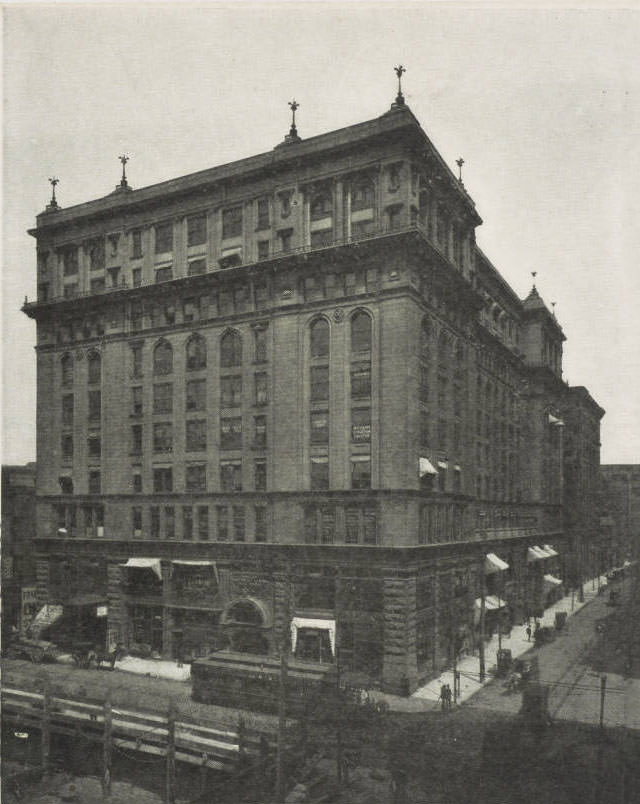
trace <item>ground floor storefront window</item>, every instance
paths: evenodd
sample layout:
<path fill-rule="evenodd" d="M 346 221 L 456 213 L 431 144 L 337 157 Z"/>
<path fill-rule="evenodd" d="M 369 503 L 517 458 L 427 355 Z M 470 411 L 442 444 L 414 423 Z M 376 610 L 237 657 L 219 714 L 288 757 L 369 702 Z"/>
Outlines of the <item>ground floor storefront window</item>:
<path fill-rule="evenodd" d="M 162 655 L 163 645 L 163 628 L 162 607 L 134 605 L 129 607 L 129 616 L 131 627 L 131 640 L 130 649 L 138 647 L 145 653 L 147 647 L 151 653 Z"/>

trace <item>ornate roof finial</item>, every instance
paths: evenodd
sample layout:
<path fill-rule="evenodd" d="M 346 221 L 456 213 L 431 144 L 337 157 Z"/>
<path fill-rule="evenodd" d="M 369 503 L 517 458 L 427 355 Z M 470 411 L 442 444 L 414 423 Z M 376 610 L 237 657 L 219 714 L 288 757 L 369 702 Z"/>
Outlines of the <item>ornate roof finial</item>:
<path fill-rule="evenodd" d="M 48 180 L 52 187 L 52 197 L 49 203 L 46 208 L 47 211 L 53 211 L 59 209 L 56 197 L 56 186 L 59 182 L 59 179 L 56 177 L 50 177 Z"/>
<path fill-rule="evenodd" d="M 290 129 L 289 136 L 293 137 L 297 137 L 297 130 L 295 122 L 295 117 L 296 111 L 300 106 L 294 98 L 293 101 L 289 102 L 288 104 L 292 112 L 292 123 Z"/>
<path fill-rule="evenodd" d="M 537 274 L 537 271 L 532 271 L 531 274 L 533 278 L 534 282 L 533 283 L 533 289 L 535 289 L 535 278 Z"/>
<path fill-rule="evenodd" d="M 401 65 L 397 65 L 394 69 L 398 79 L 398 93 L 395 100 L 394 106 L 404 106 L 405 102 L 404 97 L 402 92 L 401 81 L 402 76 L 407 70 Z"/>
<path fill-rule="evenodd" d="M 552 309 L 552 313 L 555 318 L 555 312 L 556 302 L 554 301 L 555 302 L 551 302 Z"/>
<path fill-rule="evenodd" d="M 128 184 L 126 176 L 126 170 L 125 170 L 127 162 L 129 161 L 129 157 L 125 155 L 120 155 L 118 158 L 122 165 L 122 176 L 120 184 L 120 187 L 127 188 Z"/>
<path fill-rule="evenodd" d="M 455 161 L 459 169 L 459 175 L 458 179 L 460 184 L 463 184 L 462 179 L 462 167 L 465 163 L 465 160 L 461 157 Z"/>

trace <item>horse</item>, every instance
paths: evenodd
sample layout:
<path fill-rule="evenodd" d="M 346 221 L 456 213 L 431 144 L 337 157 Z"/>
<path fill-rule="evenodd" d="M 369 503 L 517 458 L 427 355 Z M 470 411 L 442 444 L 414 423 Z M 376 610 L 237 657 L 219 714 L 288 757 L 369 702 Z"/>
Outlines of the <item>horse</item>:
<path fill-rule="evenodd" d="M 97 646 L 95 649 L 89 652 L 89 660 L 95 662 L 96 669 L 100 669 L 104 661 L 109 665 L 109 669 L 113 670 L 115 666 L 115 662 L 123 657 L 126 652 L 124 648 L 121 644 L 117 644 L 111 651 Z"/>

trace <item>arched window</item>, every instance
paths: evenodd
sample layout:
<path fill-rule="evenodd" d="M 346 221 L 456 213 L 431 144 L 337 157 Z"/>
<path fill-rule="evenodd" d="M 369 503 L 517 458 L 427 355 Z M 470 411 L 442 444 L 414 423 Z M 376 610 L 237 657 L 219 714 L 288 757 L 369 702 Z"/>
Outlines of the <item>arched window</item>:
<path fill-rule="evenodd" d="M 167 375 L 172 373 L 173 363 L 173 350 L 171 344 L 163 340 L 156 345 L 153 355 L 153 370 L 155 375 Z"/>
<path fill-rule="evenodd" d="M 221 366 L 225 368 L 241 366 L 242 362 L 242 340 L 240 335 L 237 331 L 230 330 L 223 335 L 220 344 L 220 358 Z"/>
<path fill-rule="evenodd" d="M 311 326 L 311 358 L 324 357 L 328 357 L 329 353 L 329 325 L 325 318 L 321 318 L 314 321 Z"/>
<path fill-rule="evenodd" d="M 431 338 L 431 327 L 428 319 L 424 318 L 422 321 L 420 335 L 420 355 L 423 360 L 428 360 L 430 356 Z"/>
<path fill-rule="evenodd" d="M 88 380 L 89 384 L 96 384 L 101 382 L 101 357 L 99 353 L 95 352 L 91 352 L 88 357 Z"/>
<path fill-rule="evenodd" d="M 70 354 L 65 354 L 61 360 L 62 384 L 63 387 L 71 387 L 73 384 L 74 370 L 73 359 Z"/>
<path fill-rule="evenodd" d="M 351 352 L 367 352 L 371 350 L 371 319 L 369 315 L 363 311 L 358 311 L 351 317 Z"/>
<path fill-rule="evenodd" d="M 258 607 L 251 601 L 238 601 L 229 608 L 227 615 L 227 622 L 237 623 L 251 625 L 261 626 L 264 624 L 262 615 Z"/>
<path fill-rule="evenodd" d="M 187 370 L 198 370 L 206 368 L 207 357 L 206 350 L 206 341 L 201 335 L 195 334 L 187 340 L 186 349 L 186 366 Z"/>

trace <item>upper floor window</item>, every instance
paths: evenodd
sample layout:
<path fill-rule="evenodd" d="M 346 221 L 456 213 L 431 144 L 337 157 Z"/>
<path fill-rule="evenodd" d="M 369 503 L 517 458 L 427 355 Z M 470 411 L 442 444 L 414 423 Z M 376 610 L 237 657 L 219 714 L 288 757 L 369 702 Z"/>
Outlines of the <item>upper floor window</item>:
<path fill-rule="evenodd" d="M 62 382 L 62 387 L 71 387 L 73 384 L 74 369 L 73 362 L 73 357 L 69 354 L 65 354 L 61 360 Z"/>
<path fill-rule="evenodd" d="M 325 357 L 329 357 L 329 325 L 325 318 L 320 318 L 313 322 L 311 326 L 311 358 Z"/>
<path fill-rule="evenodd" d="M 199 370 L 206 368 L 206 341 L 201 335 L 195 334 L 187 341 L 186 350 L 186 364 L 187 370 Z"/>
<path fill-rule="evenodd" d="M 88 380 L 89 384 L 96 384 L 101 382 L 101 356 L 96 352 L 92 352 L 88 357 Z"/>
<path fill-rule="evenodd" d="M 142 344 L 132 344 L 131 347 L 132 369 L 131 374 L 132 378 L 138 378 L 142 377 Z"/>
<path fill-rule="evenodd" d="M 76 275 L 78 272 L 78 248 L 75 246 L 69 246 L 62 251 L 63 267 L 63 276 L 69 276 Z"/>
<path fill-rule="evenodd" d="M 310 216 L 312 221 L 320 220 L 331 216 L 333 211 L 333 204 L 331 196 L 327 191 L 316 195 L 313 198 L 310 205 Z"/>
<path fill-rule="evenodd" d="M 206 215 L 204 214 L 198 214 L 200 215 L 189 216 L 187 219 L 187 243 L 189 247 L 199 245 L 206 243 L 207 226 Z"/>
<path fill-rule="evenodd" d="M 173 223 L 170 221 L 155 225 L 155 253 L 163 253 L 173 251 Z"/>
<path fill-rule="evenodd" d="M 105 243 L 104 238 L 100 237 L 90 242 L 88 246 L 88 250 L 90 261 L 90 271 L 104 270 L 105 266 Z"/>
<path fill-rule="evenodd" d="M 242 236 L 242 224 L 243 222 L 242 207 L 238 206 L 228 209 L 222 211 L 222 235 L 223 239 L 227 239 Z"/>
<path fill-rule="evenodd" d="M 240 334 L 235 331 L 228 331 L 223 336 L 220 343 L 220 358 L 221 366 L 225 368 L 241 366 L 242 362 L 242 340 Z"/>
<path fill-rule="evenodd" d="M 202 411 L 206 409 L 206 380 L 203 379 L 188 381 L 186 385 L 186 411 Z"/>
<path fill-rule="evenodd" d="M 267 361 L 267 329 L 263 326 L 255 326 L 254 331 L 255 363 L 263 363 Z"/>
<path fill-rule="evenodd" d="M 136 229 L 131 232 L 131 257 L 134 259 L 143 257 L 142 240 L 142 229 Z"/>
<path fill-rule="evenodd" d="M 429 360 L 430 355 L 431 337 L 431 328 L 428 319 L 424 318 L 422 322 L 420 333 L 420 357 L 424 360 Z"/>
<path fill-rule="evenodd" d="M 315 247 L 321 247 L 331 244 L 333 237 L 333 203 L 330 193 L 320 193 L 311 200 L 310 211 L 311 245 Z"/>
<path fill-rule="evenodd" d="M 154 351 L 153 358 L 154 374 L 159 375 L 166 375 L 172 373 L 173 363 L 173 350 L 170 343 L 166 341 L 162 341 L 156 345 Z"/>
<path fill-rule="evenodd" d="M 367 352 L 371 350 L 371 319 L 369 315 L 362 311 L 358 311 L 351 317 L 351 352 Z"/>
<path fill-rule="evenodd" d="M 269 201 L 266 197 L 265 199 L 259 199 L 257 203 L 257 222 L 256 229 L 258 230 L 265 229 L 270 227 Z"/>
<path fill-rule="evenodd" d="M 375 190 L 372 182 L 365 180 L 356 183 L 353 187 L 351 194 L 351 210 L 353 212 L 374 207 L 375 201 Z"/>

